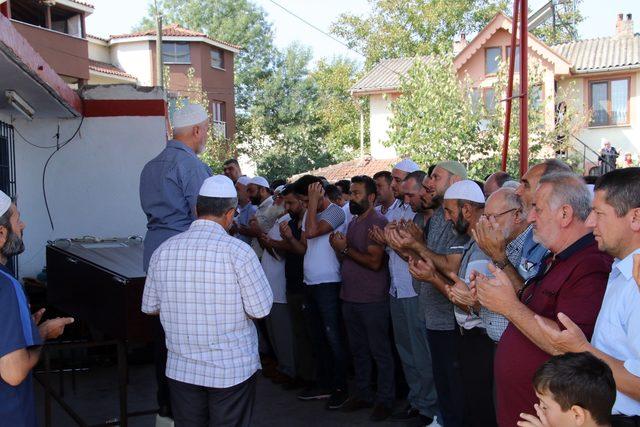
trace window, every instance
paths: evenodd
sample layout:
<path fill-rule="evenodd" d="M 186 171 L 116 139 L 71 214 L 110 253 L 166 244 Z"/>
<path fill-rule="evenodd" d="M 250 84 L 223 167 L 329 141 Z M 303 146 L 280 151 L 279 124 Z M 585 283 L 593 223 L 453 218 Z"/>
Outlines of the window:
<path fill-rule="evenodd" d="M 163 63 L 168 64 L 190 64 L 190 51 L 188 42 L 163 42 L 162 47 L 162 53 Z"/>
<path fill-rule="evenodd" d="M 489 75 L 490 74 L 497 74 L 499 66 L 502 55 L 502 47 L 491 47 L 485 49 L 485 74 Z"/>
<path fill-rule="evenodd" d="M 224 53 L 222 49 L 211 49 L 211 65 L 213 68 L 224 69 Z"/>
<path fill-rule="evenodd" d="M 543 96 L 542 85 L 537 84 L 530 87 L 528 96 L 529 100 L 529 105 L 534 109 L 540 109 L 543 104 Z"/>
<path fill-rule="evenodd" d="M 516 45 L 515 56 L 515 64 L 514 71 L 517 73 L 520 67 L 520 47 Z M 506 49 L 506 54 L 507 62 L 509 61 L 511 50 L 511 46 L 507 46 Z"/>
<path fill-rule="evenodd" d="M 491 114 L 495 111 L 495 90 L 492 88 L 485 88 L 484 91 L 483 95 L 484 99 L 484 105 L 487 112 Z"/>
<path fill-rule="evenodd" d="M 480 107 L 481 97 L 480 89 L 476 88 L 474 88 L 471 92 L 471 97 L 472 111 L 477 113 Z"/>
<path fill-rule="evenodd" d="M 630 78 L 591 82 L 589 83 L 589 106 L 592 112 L 590 126 L 596 126 L 619 125 L 629 123 L 629 90 Z"/>
<path fill-rule="evenodd" d="M 214 134 L 218 137 L 226 138 L 226 131 L 225 108 L 225 103 L 218 101 L 212 101 L 211 106 L 212 109 L 213 127 Z"/>

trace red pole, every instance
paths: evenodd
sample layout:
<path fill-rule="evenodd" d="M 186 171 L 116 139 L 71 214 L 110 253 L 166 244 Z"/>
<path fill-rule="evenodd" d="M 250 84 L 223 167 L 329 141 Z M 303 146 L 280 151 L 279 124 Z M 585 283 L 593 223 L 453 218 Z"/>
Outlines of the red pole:
<path fill-rule="evenodd" d="M 507 167 L 507 161 L 510 131 L 512 106 L 513 84 L 515 65 L 515 56 L 516 44 L 517 28 L 519 9 L 519 0 L 514 0 L 514 10 L 512 23 L 511 40 L 511 49 L 509 58 L 508 81 L 506 99 L 505 115 L 504 134 L 502 152 L 502 160 L 501 167 L 502 171 L 506 171 Z"/>
<path fill-rule="evenodd" d="M 528 169 L 528 0 L 521 0 L 520 11 L 520 78 L 520 170 L 520 176 L 524 175 Z"/>

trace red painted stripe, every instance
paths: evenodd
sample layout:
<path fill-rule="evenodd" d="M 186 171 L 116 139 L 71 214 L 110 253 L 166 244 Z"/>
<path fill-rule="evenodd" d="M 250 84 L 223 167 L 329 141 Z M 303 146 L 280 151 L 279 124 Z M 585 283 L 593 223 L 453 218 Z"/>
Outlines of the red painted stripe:
<path fill-rule="evenodd" d="M 159 116 L 166 117 L 166 105 L 165 101 L 161 99 L 143 100 L 89 100 L 85 99 L 83 102 L 83 115 L 86 117 L 103 117 L 126 116 Z"/>

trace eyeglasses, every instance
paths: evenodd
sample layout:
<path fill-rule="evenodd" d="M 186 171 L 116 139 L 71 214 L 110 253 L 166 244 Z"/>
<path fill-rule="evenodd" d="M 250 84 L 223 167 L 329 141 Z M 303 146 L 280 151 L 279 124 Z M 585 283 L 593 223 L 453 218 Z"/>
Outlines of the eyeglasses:
<path fill-rule="evenodd" d="M 501 216 L 514 211 L 518 211 L 520 209 L 519 208 L 515 208 L 496 214 L 482 214 L 481 217 L 483 217 L 487 219 L 492 218 L 495 220 L 496 219 Z"/>

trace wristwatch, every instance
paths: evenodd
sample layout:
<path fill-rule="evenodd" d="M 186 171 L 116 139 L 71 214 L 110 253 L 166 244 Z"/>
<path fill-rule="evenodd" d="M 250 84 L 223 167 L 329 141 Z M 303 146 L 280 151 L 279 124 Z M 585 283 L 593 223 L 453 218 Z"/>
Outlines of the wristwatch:
<path fill-rule="evenodd" d="M 508 261 L 492 261 L 495 266 L 501 270 L 503 270 L 507 265 Z"/>
<path fill-rule="evenodd" d="M 341 252 L 341 255 L 346 256 L 350 248 L 349 247 L 345 247 Z"/>

